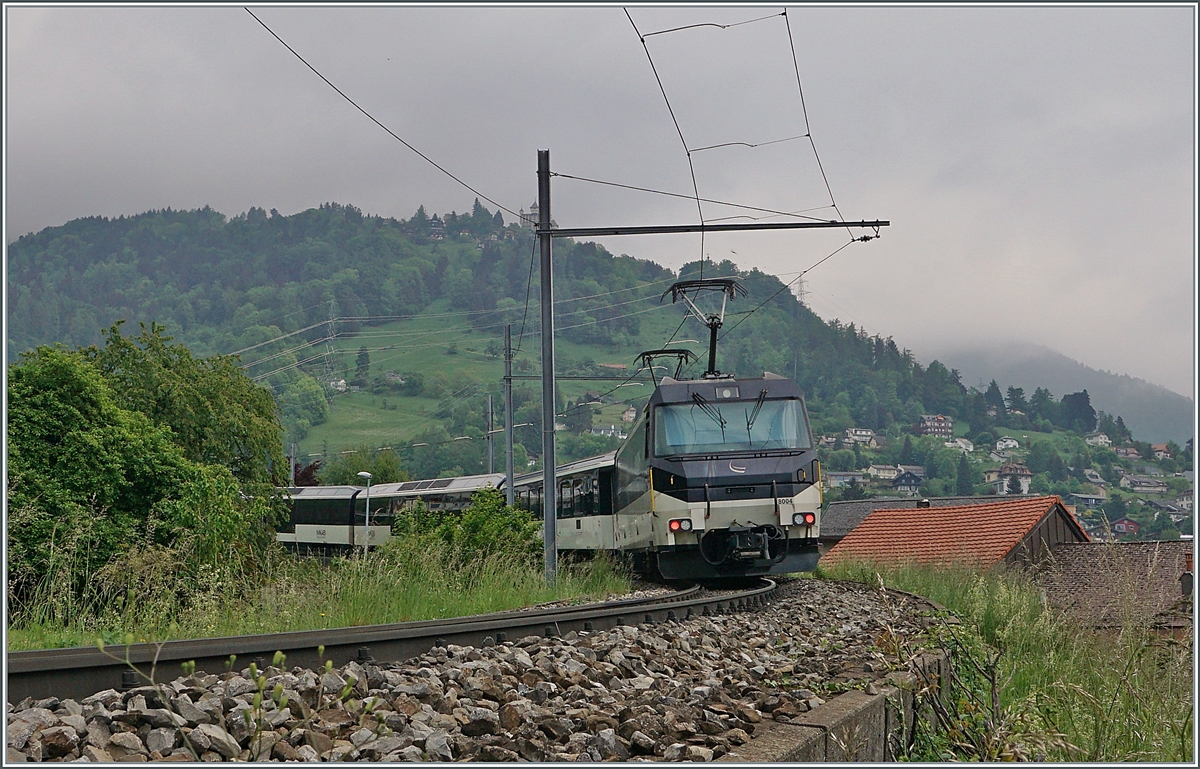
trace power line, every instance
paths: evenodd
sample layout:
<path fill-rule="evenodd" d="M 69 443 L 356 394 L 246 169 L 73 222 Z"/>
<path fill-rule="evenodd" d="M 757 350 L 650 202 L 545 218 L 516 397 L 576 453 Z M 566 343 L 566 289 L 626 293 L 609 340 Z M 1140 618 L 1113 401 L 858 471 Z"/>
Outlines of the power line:
<path fill-rule="evenodd" d="M 369 119 L 391 136 L 428 163 L 459 184 L 481 198 L 516 217 L 520 218 L 519 214 L 478 191 L 403 139 L 362 107 L 327 78 L 277 34 L 247 7 L 243 8 L 267 31 L 307 67 L 348 102 Z"/>
<path fill-rule="evenodd" d="M 552 176 L 589 183 L 626 189 L 671 197 L 693 200 L 693 196 L 684 194 L 596 179 L 554 172 Z M 831 207 L 827 205 L 803 210 L 796 212 L 789 212 L 706 198 L 699 198 L 703 202 L 766 213 L 776 216 L 787 216 L 816 221 L 828 221 L 822 218 L 800 215 L 806 212 Z"/>
<path fill-rule="evenodd" d="M 623 8 L 643 47 L 661 92 L 686 154 L 693 186 L 700 224 L 704 223 L 703 211 L 698 190 L 698 186 L 691 154 L 660 77 L 655 66 L 645 38 L 641 33 L 628 11 Z M 700 277 L 703 278 L 705 254 L 705 233 L 701 231 L 700 250 L 701 258 Z"/>
<path fill-rule="evenodd" d="M 782 14 L 771 14 L 769 15 L 731 24 L 724 25 L 715 23 L 700 23 L 647 33 L 645 37 L 676 32 L 684 30 L 702 27 L 716 27 L 722 30 L 753 23 L 781 15 Z"/>

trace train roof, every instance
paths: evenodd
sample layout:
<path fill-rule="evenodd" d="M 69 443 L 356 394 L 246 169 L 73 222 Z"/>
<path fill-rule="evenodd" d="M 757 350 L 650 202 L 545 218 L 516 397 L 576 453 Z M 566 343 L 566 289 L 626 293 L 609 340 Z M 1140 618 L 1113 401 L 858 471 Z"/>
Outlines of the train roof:
<path fill-rule="evenodd" d="M 674 403 L 692 403 L 693 394 L 698 394 L 711 401 L 754 399 L 764 389 L 771 398 L 803 398 L 803 394 L 799 387 L 792 379 L 765 371 L 762 377 L 720 377 L 689 380 L 679 380 L 666 376 L 661 379 L 650 399 L 650 406 Z M 754 386 L 753 391 L 743 386 Z"/>
<path fill-rule="evenodd" d="M 555 476 L 561 476 L 598 469 L 604 467 L 612 467 L 615 463 L 616 451 L 611 451 L 603 454 L 558 465 Z M 514 478 L 514 487 L 538 482 L 544 479 L 543 473 L 539 471 L 534 473 L 526 473 Z"/>
<path fill-rule="evenodd" d="M 288 491 L 292 499 L 349 499 L 356 493 L 362 492 L 365 488 L 346 485 L 333 486 L 290 487 Z"/>
<path fill-rule="evenodd" d="M 506 475 L 501 473 L 413 481 L 374 485 L 371 492 L 373 497 L 416 497 L 431 493 L 462 493 L 478 491 L 488 487 L 501 488 Z"/>

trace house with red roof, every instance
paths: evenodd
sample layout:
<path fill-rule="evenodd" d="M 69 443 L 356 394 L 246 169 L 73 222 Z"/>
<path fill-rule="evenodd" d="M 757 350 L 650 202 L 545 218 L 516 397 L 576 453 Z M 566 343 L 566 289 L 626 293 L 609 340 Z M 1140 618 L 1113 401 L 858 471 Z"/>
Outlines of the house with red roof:
<path fill-rule="evenodd" d="M 1067 542 L 1089 542 L 1089 537 L 1071 511 L 1057 495 L 1004 500 L 983 504 L 876 509 L 821 557 L 822 565 L 832 565 L 842 561 L 907 562 L 942 564 L 963 564 L 984 568 L 999 564 L 1030 565 L 1043 561 L 1054 546 Z"/>

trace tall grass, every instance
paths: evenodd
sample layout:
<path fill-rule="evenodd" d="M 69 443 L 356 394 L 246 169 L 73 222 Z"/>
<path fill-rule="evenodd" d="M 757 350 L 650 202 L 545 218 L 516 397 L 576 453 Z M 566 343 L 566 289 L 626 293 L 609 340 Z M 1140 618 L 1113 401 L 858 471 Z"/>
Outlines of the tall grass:
<path fill-rule="evenodd" d="M 1132 614 L 1119 630 L 1099 631 L 1044 606 L 1040 588 L 1027 573 L 1019 571 L 984 571 L 913 564 L 878 566 L 866 563 L 848 563 L 825 570 L 823 576 L 876 584 L 881 577 L 884 584 L 934 599 L 960 618 L 959 626 L 943 626 L 932 638 L 951 652 L 959 680 L 952 700 L 958 737 L 969 737 L 956 746 L 945 736 L 926 735 L 913 758 L 920 760 L 985 759 L 990 756 L 971 754 L 971 729 L 1009 730 L 1007 749 L 1034 758 L 1058 761 L 1123 761 L 1190 762 L 1194 761 L 1194 727 L 1193 650 L 1190 637 L 1181 642 L 1157 633 L 1146 620 L 1136 620 Z M 998 708 L 995 714 L 987 712 L 994 678 Z"/>
<path fill-rule="evenodd" d="M 324 561 L 295 557 L 274 546 L 259 549 L 233 548 L 214 564 L 189 577 L 176 568 L 182 554 L 161 547 L 132 549 L 97 576 L 93 590 L 107 599 L 90 603 L 91 610 L 65 607 L 54 591 L 57 582 L 48 578 L 37 599 L 23 602 L 10 617 L 8 650 L 116 643 L 224 636 L 402 622 L 501 611 L 562 599 L 585 600 L 629 591 L 630 577 L 609 558 L 564 563 L 553 586 L 546 586 L 540 561 L 531 557 L 528 538 L 502 537 L 483 551 L 470 538 L 447 536 L 445 526 L 435 530 L 403 532 L 372 553 Z"/>

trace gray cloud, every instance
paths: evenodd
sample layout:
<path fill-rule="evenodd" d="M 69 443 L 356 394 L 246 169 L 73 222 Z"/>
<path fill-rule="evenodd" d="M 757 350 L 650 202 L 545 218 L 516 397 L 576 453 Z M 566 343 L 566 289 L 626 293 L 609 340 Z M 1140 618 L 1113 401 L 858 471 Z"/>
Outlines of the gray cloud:
<path fill-rule="evenodd" d="M 1019 340 L 1045 344 L 1093 366 L 1144 377 L 1187 394 L 1194 388 L 1194 8 L 852 8 L 789 9 L 812 135 L 844 216 L 892 220 L 881 241 L 854 245 L 812 272 L 807 283 L 813 309 L 895 337 L 923 357 L 957 346 Z M 383 215 L 407 217 L 422 203 L 436 211 L 467 210 L 474 198 L 366 120 L 288 53 L 240 8 L 8 8 L 7 13 L 6 238 L 80 217 L 210 205 L 230 216 L 257 205 L 290 213 L 335 199 Z M 686 158 L 641 45 L 619 8 L 263 8 L 255 11 L 323 73 L 398 134 L 507 207 L 528 207 L 535 197 L 535 150 L 549 147 L 556 171 L 685 193 L 692 191 Z M 646 39 L 689 145 L 777 140 L 805 132 L 785 25 L 777 18 L 725 30 L 704 27 Z M 734 147 L 694 153 L 701 195 L 790 210 L 829 203 L 806 140 L 753 149 Z M 554 184 L 554 217 L 563 225 L 694 222 L 696 203 L 558 179 Z M 708 254 L 780 274 L 806 268 L 844 242 L 844 233 L 732 234 L 705 239 Z M 686 24 L 735 22 L 780 10 L 773 8 L 631 8 L 642 33 Z M 695 235 L 605 239 L 608 248 L 675 266 L 700 254 Z M 706 204 L 708 218 L 739 213 Z"/>

